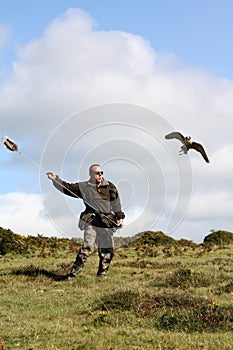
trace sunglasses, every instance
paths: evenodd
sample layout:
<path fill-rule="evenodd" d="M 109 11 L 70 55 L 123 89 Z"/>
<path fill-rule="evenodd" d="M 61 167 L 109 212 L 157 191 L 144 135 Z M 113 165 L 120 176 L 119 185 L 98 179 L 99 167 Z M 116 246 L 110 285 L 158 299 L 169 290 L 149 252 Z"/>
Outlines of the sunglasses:
<path fill-rule="evenodd" d="M 92 171 L 92 173 L 94 173 L 96 175 L 103 175 L 103 171 Z"/>

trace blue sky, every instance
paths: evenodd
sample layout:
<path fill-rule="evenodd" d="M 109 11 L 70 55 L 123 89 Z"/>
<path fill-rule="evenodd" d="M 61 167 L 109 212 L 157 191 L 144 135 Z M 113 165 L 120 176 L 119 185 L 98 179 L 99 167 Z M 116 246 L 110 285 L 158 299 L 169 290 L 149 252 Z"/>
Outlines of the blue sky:
<path fill-rule="evenodd" d="M 48 150 L 49 140 L 55 140 L 62 154 L 61 144 L 55 137 L 63 126 L 73 128 L 73 123 L 80 123 L 79 119 L 74 121 L 70 116 L 93 106 L 115 102 L 136 104 L 139 108 L 145 107 L 162 116 L 167 124 L 186 133 L 194 133 L 193 137 L 205 143 L 212 161 L 207 168 L 193 152 L 186 162 L 191 161 L 192 175 L 187 181 L 189 201 L 189 214 L 179 227 L 170 233 L 175 236 L 199 240 L 211 229 L 232 229 L 232 164 L 227 160 L 232 151 L 232 143 L 233 87 L 232 48 L 233 26 L 232 21 L 233 1 L 168 0 L 164 1 L 106 1 L 42 0 L 38 2 L 9 0 L 1 4 L 0 21 L 0 77 L 0 100 L 1 137 L 6 133 L 17 139 L 23 152 L 39 164 L 45 162 L 42 173 L 51 164 L 59 172 L 57 152 Z M 7 152 L 2 148 L 0 152 L 1 161 L 0 190 L 3 205 L 0 217 L 0 226 L 11 228 L 22 233 L 35 233 L 42 230 L 48 235 L 60 228 L 61 234 L 69 236 L 74 230 L 74 224 L 70 225 L 71 216 L 82 209 L 71 201 L 67 213 L 57 217 L 59 199 L 47 179 L 43 179 L 37 167 L 18 155 Z M 126 207 L 129 223 L 123 234 L 133 234 L 135 230 L 152 228 L 146 226 L 152 216 L 150 209 L 140 217 L 141 207 L 136 194 L 138 183 L 132 180 L 133 168 L 123 174 L 124 181 L 116 176 L 113 165 L 108 168 L 108 175 L 121 184 L 122 191 L 136 197 Z M 161 215 L 153 229 L 167 229 L 166 223 L 176 202 L 174 195 L 175 188 L 169 187 L 175 178 L 176 169 L 167 169 L 167 164 L 157 156 L 162 174 L 160 180 L 164 177 L 168 187 L 164 206 L 166 210 Z M 81 143 L 82 150 L 89 146 L 82 158 L 71 154 L 78 136 L 72 145 L 67 144 L 67 157 L 71 161 L 62 169 L 71 182 L 76 176 L 72 169 L 77 166 L 80 170 L 90 156 L 90 147 L 95 148 L 91 140 L 98 140 L 98 135 L 88 131 L 85 145 Z M 135 130 L 121 130 L 123 136 L 128 133 L 129 141 L 136 139 L 141 142 Z M 150 122 L 149 116 L 145 115 L 141 126 L 159 132 Z M 40 196 L 46 197 L 49 192 L 52 196 L 50 200 L 53 205 L 42 206 Z M 143 170 L 150 180 L 151 163 L 148 156 L 148 163 Z M 151 146 L 149 134 L 142 137 L 148 151 Z M 109 120 L 113 124 L 120 121 L 113 110 Z M 142 225 L 133 225 L 135 217 L 141 218 Z M 175 153 L 180 146 L 172 142 L 167 147 L 174 147 Z M 159 189 L 152 183 L 151 187 L 160 196 Z M 134 155 L 130 154 L 130 164 L 136 161 Z M 113 141 L 114 135 L 110 129 L 112 140 L 106 138 L 105 142 Z M 173 160 L 179 168 L 180 157 Z M 25 220 L 29 214 L 33 218 L 29 223 Z M 123 192 L 123 203 L 129 202 Z M 105 163 L 110 165 L 106 151 Z M 88 119 L 80 125 L 84 129 Z M 68 135 L 61 134 L 62 139 L 67 139 Z M 187 163 L 181 172 L 186 171 Z M 143 168 L 143 162 L 137 166 Z M 63 231 L 69 226 L 69 232 Z M 119 147 L 119 154 L 124 159 Z"/>
<path fill-rule="evenodd" d="M 13 41 L 23 45 L 41 35 L 49 22 L 66 11 L 70 7 L 78 7 L 88 12 L 96 21 L 100 30 L 120 30 L 140 35 L 147 39 L 156 50 L 167 53 L 173 53 L 183 64 L 190 64 L 208 69 L 215 74 L 232 78 L 233 74 L 232 62 L 233 58 L 232 46 L 233 28 L 232 24 L 233 2 L 229 0 L 203 0 L 171 0 L 159 1 L 155 0 L 137 1 L 130 0 L 126 1 L 122 0 L 114 1 L 103 0 L 89 1 L 51 0 L 47 1 L 43 0 L 37 2 L 28 0 L 10 0 L 1 4 L 0 20 L 2 24 L 7 24 L 10 28 Z M 5 54 L 5 65 L 9 63 Z"/>

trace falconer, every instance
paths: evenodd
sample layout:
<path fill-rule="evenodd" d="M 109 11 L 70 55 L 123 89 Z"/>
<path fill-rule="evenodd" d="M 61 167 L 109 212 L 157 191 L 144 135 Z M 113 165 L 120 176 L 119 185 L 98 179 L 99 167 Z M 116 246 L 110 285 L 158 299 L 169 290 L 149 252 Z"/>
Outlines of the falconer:
<path fill-rule="evenodd" d="M 116 230 L 124 226 L 124 221 L 125 215 L 121 208 L 121 204 L 119 194 L 115 185 L 103 178 L 103 171 L 101 165 L 97 164 L 92 164 L 89 169 L 89 180 L 81 182 L 72 183 L 68 183 L 62 180 L 53 172 L 48 172 L 47 174 L 48 178 L 52 180 L 55 187 L 66 195 L 82 199 L 85 205 L 85 210 L 81 213 L 79 221 L 79 228 L 84 231 L 84 241 L 77 255 L 70 272 L 67 277 L 69 279 L 76 277 L 80 272 L 84 266 L 89 256 L 97 245 L 99 258 L 99 265 L 97 273 L 97 276 L 102 277 L 106 277 L 112 259 L 114 254 L 114 250 L 113 235 Z"/>

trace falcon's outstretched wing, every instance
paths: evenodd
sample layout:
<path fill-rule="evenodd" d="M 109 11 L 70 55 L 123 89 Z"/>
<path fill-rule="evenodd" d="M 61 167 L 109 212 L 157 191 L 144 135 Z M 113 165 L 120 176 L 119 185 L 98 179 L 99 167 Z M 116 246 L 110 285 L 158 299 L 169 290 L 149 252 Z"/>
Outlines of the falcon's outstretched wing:
<path fill-rule="evenodd" d="M 201 153 L 206 162 L 208 163 L 210 162 L 204 149 L 202 145 L 196 142 L 192 142 L 191 147 L 192 148 Z"/>
<path fill-rule="evenodd" d="M 165 139 L 172 139 L 174 138 L 179 140 L 183 143 L 184 143 L 185 137 L 179 132 L 172 132 L 170 133 L 166 135 L 165 134 Z"/>

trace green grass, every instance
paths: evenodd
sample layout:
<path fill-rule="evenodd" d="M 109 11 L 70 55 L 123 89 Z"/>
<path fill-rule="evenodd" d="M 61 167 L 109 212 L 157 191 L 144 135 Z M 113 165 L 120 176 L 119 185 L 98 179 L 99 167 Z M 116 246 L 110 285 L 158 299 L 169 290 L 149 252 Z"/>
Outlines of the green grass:
<path fill-rule="evenodd" d="M 145 249 L 125 248 L 117 248 L 107 279 L 97 279 L 96 274 L 99 257 L 95 254 L 90 257 L 84 269 L 75 280 L 65 281 L 59 278 L 68 272 L 76 253 L 69 251 L 60 251 L 54 256 L 43 257 L 35 252 L 33 256 L 7 255 L 0 257 L 0 337 L 4 340 L 6 350 L 54 350 L 117 350 L 130 349 L 199 350 L 232 350 L 233 311 L 232 300 L 233 244 L 225 247 L 206 250 L 202 247 L 170 248 L 157 247 L 153 257 L 147 255 Z"/>

